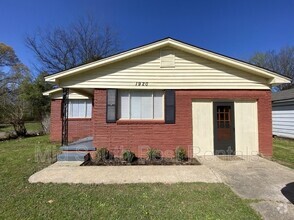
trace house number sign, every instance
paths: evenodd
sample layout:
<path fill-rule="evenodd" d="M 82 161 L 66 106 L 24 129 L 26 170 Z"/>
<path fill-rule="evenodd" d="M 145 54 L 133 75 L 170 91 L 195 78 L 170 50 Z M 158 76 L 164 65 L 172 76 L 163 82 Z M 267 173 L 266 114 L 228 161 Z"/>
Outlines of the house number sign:
<path fill-rule="evenodd" d="M 148 82 L 137 82 L 136 81 L 135 86 L 148 86 Z"/>

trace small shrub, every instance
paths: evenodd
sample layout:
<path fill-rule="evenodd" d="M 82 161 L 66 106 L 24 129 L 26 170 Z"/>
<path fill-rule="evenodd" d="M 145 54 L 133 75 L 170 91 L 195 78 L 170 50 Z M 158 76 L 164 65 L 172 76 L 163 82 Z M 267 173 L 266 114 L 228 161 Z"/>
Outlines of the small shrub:
<path fill-rule="evenodd" d="M 152 148 L 150 148 L 147 152 L 147 158 L 150 160 L 157 160 L 161 158 L 161 154 L 160 150 Z"/>
<path fill-rule="evenodd" d="M 98 162 L 99 161 L 104 161 L 110 159 L 110 152 L 106 149 L 108 148 L 98 148 L 96 154 Z"/>
<path fill-rule="evenodd" d="M 127 150 L 123 152 L 123 159 L 128 162 L 130 163 L 134 161 L 135 157 L 135 154 L 129 150 Z"/>
<path fill-rule="evenodd" d="M 175 150 L 175 156 L 178 161 L 183 161 L 187 159 L 187 155 L 185 149 L 181 147 L 177 147 Z"/>

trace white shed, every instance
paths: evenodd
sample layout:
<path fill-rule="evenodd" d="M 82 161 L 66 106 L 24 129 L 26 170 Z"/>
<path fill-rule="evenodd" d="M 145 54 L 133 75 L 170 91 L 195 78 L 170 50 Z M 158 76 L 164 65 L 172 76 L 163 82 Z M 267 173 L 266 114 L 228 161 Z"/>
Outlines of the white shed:
<path fill-rule="evenodd" d="M 272 93 L 272 119 L 273 131 L 273 135 L 283 137 L 290 138 L 294 138 L 294 88 L 292 89 L 286 90 L 274 93 Z"/>

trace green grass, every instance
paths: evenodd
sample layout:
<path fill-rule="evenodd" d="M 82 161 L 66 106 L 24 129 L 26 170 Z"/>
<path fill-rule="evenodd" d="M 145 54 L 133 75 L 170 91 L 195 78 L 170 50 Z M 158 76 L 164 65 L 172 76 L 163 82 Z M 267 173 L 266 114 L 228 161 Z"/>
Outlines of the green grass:
<path fill-rule="evenodd" d="M 44 167 L 48 166 L 51 162 L 50 158 L 56 154 L 58 147 L 50 143 L 47 136 L 38 137 L 0 142 L 0 219 L 72 219 L 76 218 L 83 219 L 261 219 L 250 207 L 248 200 L 243 200 L 234 194 L 227 185 L 221 184 L 192 183 L 170 184 L 137 184 L 115 185 L 93 185 L 45 184 L 29 184 L 28 179 L 30 175 Z M 43 160 L 38 162 L 37 158 L 42 158 L 43 155 Z"/>
<path fill-rule="evenodd" d="M 294 140 L 285 139 L 279 138 L 274 138 L 273 145 L 273 160 L 274 160 L 281 164 L 289 167 L 293 169 L 294 169 Z"/>
<path fill-rule="evenodd" d="M 27 122 L 26 121 L 25 126 L 28 131 L 38 131 L 42 130 L 42 127 L 40 122 Z M 0 124 L 0 132 L 7 132 L 14 131 L 13 126 L 9 124 Z"/>

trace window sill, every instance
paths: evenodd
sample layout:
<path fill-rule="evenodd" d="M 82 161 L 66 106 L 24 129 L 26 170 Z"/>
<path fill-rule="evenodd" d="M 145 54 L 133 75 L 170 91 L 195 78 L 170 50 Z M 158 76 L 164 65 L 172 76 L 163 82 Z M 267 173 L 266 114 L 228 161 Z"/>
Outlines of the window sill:
<path fill-rule="evenodd" d="M 165 124 L 165 121 L 163 120 L 127 120 L 121 119 L 117 121 L 117 124 Z"/>
<path fill-rule="evenodd" d="M 68 118 L 69 121 L 79 121 L 90 120 L 93 118 Z"/>

